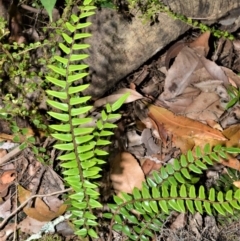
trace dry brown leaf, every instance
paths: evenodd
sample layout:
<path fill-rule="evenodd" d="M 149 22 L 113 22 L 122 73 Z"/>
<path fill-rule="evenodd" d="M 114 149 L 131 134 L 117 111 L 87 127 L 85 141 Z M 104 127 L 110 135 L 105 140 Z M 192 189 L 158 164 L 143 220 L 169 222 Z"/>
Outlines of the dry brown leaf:
<path fill-rule="evenodd" d="M 207 32 L 206 32 L 201 35 L 195 40 L 191 43 L 190 42 L 189 47 L 194 49 L 200 54 L 204 56 L 206 56 L 207 55 L 209 51 L 209 47 L 208 43 L 209 39 L 211 33 L 209 31 Z"/>
<path fill-rule="evenodd" d="M 228 77 L 229 78 L 229 82 L 234 86 L 236 87 L 240 87 L 240 76 L 233 72 L 232 70 L 225 67 L 221 67 L 225 73 Z"/>
<path fill-rule="evenodd" d="M 208 50 L 208 41 L 210 32 L 202 34 L 198 39 L 184 47 L 177 56 L 173 64 L 167 73 L 165 81 L 164 92 L 160 95 L 159 100 L 163 102 L 167 108 L 177 114 L 180 114 L 193 119 L 200 121 L 205 124 L 209 121 L 218 121 L 219 117 L 225 112 L 226 103 L 230 100 L 226 90 L 229 84 L 230 84 L 228 78 L 222 68 L 214 62 L 209 60 L 204 57 Z"/>
<path fill-rule="evenodd" d="M 114 189 L 117 194 L 120 194 L 120 192 L 124 192 L 131 193 L 134 187 L 136 187 L 140 189 L 142 188 L 142 182 L 146 180 L 145 179 L 144 174 L 138 162 L 137 161 L 130 153 L 126 152 L 120 152 L 122 153 L 118 153 L 110 163 L 111 166 L 111 170 L 110 177 L 112 181 Z"/>
<path fill-rule="evenodd" d="M 46 221 L 50 221 L 55 218 L 61 215 L 66 211 L 67 205 L 63 204 L 60 207 L 57 212 L 55 212 L 51 211 L 47 205 L 39 198 L 36 198 L 34 204 L 34 208 L 28 207 L 26 207 L 23 209 L 26 214 L 30 217 L 42 222 Z M 19 201 L 21 204 L 27 200 L 30 199 L 31 195 L 32 195 L 31 192 L 25 189 L 19 185 L 18 188 L 18 197 Z"/>
<path fill-rule="evenodd" d="M 240 124 L 236 125 L 231 126 L 223 131 L 223 134 L 227 139 L 224 141 L 213 139 L 209 139 L 208 142 L 209 143 L 211 147 L 218 145 L 229 147 L 240 147 L 240 141 L 239 143 L 240 137 Z M 240 171 L 240 163 L 238 159 L 235 156 L 228 154 L 226 159 L 220 158 L 220 163 L 223 165 Z M 198 139 L 195 139 L 195 145 L 198 146 L 203 149 L 205 145 L 205 143 Z"/>
<path fill-rule="evenodd" d="M 240 141 L 239 143 L 240 137 L 240 124 L 235 124 L 237 125 L 233 125 L 229 127 L 223 131 L 224 136 L 225 136 L 229 139 L 227 140 L 225 145 L 228 147 L 240 147 Z"/>
<path fill-rule="evenodd" d="M 225 159 L 220 158 L 220 163 L 223 165 L 234 169 L 240 171 L 240 163 L 238 159 L 230 155 L 227 155 L 227 160 Z"/>
<path fill-rule="evenodd" d="M 175 61 L 169 70 L 166 77 L 165 82 L 164 91 L 161 95 L 161 98 L 163 101 L 172 99 L 181 94 L 185 89 L 193 80 L 192 75 L 196 69 L 198 69 L 199 62 L 199 58 L 194 51 L 190 48 L 186 46 L 181 51 L 176 58 Z"/>
<path fill-rule="evenodd" d="M 193 138 L 189 138 L 173 135 L 172 140 L 172 141 L 176 147 L 180 148 L 181 152 L 183 153 L 187 153 L 188 150 L 192 150 L 195 145 L 195 140 Z"/>
<path fill-rule="evenodd" d="M 214 62 L 205 58 L 206 57 L 200 56 L 199 59 L 200 60 L 202 65 L 208 72 L 212 77 L 214 79 L 223 81 L 224 86 L 227 87 L 229 84 L 228 78 L 222 68 L 222 67 L 219 66 Z"/>
<path fill-rule="evenodd" d="M 130 93 L 130 94 L 127 99 L 126 99 L 124 103 L 129 103 L 143 98 L 143 96 L 135 90 L 126 88 L 123 88 L 119 90 L 113 93 L 113 94 L 95 101 L 94 105 L 95 107 L 99 107 L 104 105 L 108 103 L 112 104 L 113 103 L 117 101 L 123 94 Z"/>
<path fill-rule="evenodd" d="M 13 170 L 5 170 L 1 173 L 0 178 L 0 196 L 2 197 L 6 196 L 6 195 L 8 191 L 9 186 L 11 185 L 16 178 L 17 177 L 17 173 L 16 170 L 12 169 Z"/>
<path fill-rule="evenodd" d="M 196 97 L 193 102 L 186 107 L 183 113 L 189 118 L 200 121 L 204 123 L 205 123 L 218 120 L 223 113 L 225 109 L 221 107 L 221 103 L 218 95 L 214 93 L 202 92 L 201 93 L 201 94 Z"/>
<path fill-rule="evenodd" d="M 221 132 L 201 123 L 197 121 L 181 116 L 177 116 L 175 115 L 171 112 L 166 109 L 152 105 L 150 105 L 149 108 L 149 117 L 155 121 L 155 122 L 163 124 L 165 129 L 175 135 L 183 137 L 197 138 L 203 140 L 215 139 L 224 141 L 226 139 Z"/>

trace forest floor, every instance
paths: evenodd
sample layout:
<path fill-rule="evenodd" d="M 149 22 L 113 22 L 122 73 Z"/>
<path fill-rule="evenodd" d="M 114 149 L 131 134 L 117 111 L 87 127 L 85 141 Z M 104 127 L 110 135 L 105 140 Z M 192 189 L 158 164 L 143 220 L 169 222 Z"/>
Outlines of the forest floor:
<path fill-rule="evenodd" d="M 120 109 L 122 117 L 117 123 L 118 127 L 114 132 L 108 151 L 110 155 L 103 169 L 102 177 L 99 181 L 100 201 L 104 206 L 113 200 L 113 195 L 122 192 L 131 192 L 134 186 L 140 187 L 145 178 L 151 177 L 152 173 L 189 150 L 195 150 L 196 146 L 204 147 L 208 143 L 212 145 L 239 146 L 240 134 L 240 108 L 238 99 L 226 110 L 227 105 L 232 98 L 226 87 L 229 82 L 236 89 L 240 89 L 240 77 L 236 74 L 240 72 L 240 34 L 234 32 L 235 40 L 213 37 L 208 31 L 203 34 L 197 29 L 191 29 L 169 46 L 155 55 L 139 68 L 123 79 L 100 99 L 95 100 L 96 114 L 100 113 L 101 106 L 107 101 L 114 102 L 119 98 L 119 93 L 131 92 L 129 102 Z M 66 196 L 71 190 L 64 185 L 61 167 L 57 158 L 61 153 L 52 147 L 56 141 L 49 135 L 48 124 L 53 122 L 47 114 L 46 96 L 43 95 L 44 89 L 49 88 L 43 81 L 46 70 L 45 62 L 49 63 L 53 49 L 36 48 L 33 44 L 24 50 L 20 45 L 24 43 L 29 44 L 51 38 L 50 33 L 42 31 L 47 25 L 47 13 L 38 19 L 34 9 L 25 4 L 19 12 L 15 6 L 11 12 L 0 12 L 1 17 L 9 16 L 9 31 L 7 35 L 0 28 L 0 62 L 1 66 L 0 75 L 1 80 L 0 103 L 2 111 L 0 116 L 0 240 L 28 240 L 29 236 L 39 232 L 43 225 L 61 216 L 66 218 L 55 226 L 54 234 L 46 235 L 35 240 L 79 240 L 74 234 L 67 216 L 63 216 L 67 209 Z M 177 212 L 172 211 L 159 232 L 151 241 L 235 241 L 240 240 L 240 216 L 237 212 L 232 216 L 223 217 L 219 215 L 212 216 Z M 239 156 L 233 156 L 228 162 L 223 161 L 204 172 L 198 180 L 207 188 L 214 186 L 225 191 L 235 182 L 237 188 L 240 173 Z M 108 240 L 110 222 L 102 218 L 103 209 L 97 212 L 99 220 L 99 241 Z M 112 236 L 113 241 L 127 240 L 123 235 L 113 231 Z M 26 39 L 23 30 L 29 28 L 32 32 L 32 39 Z M 63 5 L 59 4 L 55 17 L 62 12 Z M 21 23 L 28 19 L 28 25 Z M 0 26 L 5 26 L 1 21 Z"/>

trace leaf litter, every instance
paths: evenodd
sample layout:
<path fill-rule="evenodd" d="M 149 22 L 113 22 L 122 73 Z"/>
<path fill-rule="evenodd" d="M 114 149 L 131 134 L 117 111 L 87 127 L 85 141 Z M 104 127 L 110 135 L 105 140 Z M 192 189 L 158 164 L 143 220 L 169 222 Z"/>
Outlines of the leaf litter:
<path fill-rule="evenodd" d="M 115 132 L 115 137 L 112 141 L 116 149 L 110 146 L 109 172 L 104 173 L 101 182 L 101 187 L 104 194 L 103 201 L 109 200 L 114 193 L 119 195 L 123 192 L 131 193 L 134 187 L 141 188 L 142 182 L 156 170 L 165 165 L 189 150 L 193 150 L 197 146 L 203 147 L 207 142 L 212 146 L 219 144 L 229 147 L 239 146 L 240 132 L 240 108 L 238 104 L 226 111 L 226 106 L 229 101 L 228 86 L 240 87 L 240 78 L 232 71 L 230 61 L 235 67 L 235 71 L 240 72 L 239 58 L 234 60 L 228 59 L 229 51 L 240 51 L 239 42 L 230 43 L 227 39 L 221 52 L 212 57 L 216 60 L 220 60 L 225 67 L 209 59 L 209 41 L 210 33 L 206 32 L 194 40 L 189 42 L 182 40 L 174 44 L 168 49 L 166 54 L 161 54 L 126 78 L 116 89 L 93 103 L 98 113 L 98 108 L 109 102 L 113 103 L 123 94 L 129 92 L 130 94 L 122 111 L 123 117 L 118 123 L 118 128 Z M 60 216 L 65 212 L 67 207 L 61 194 L 67 191 L 60 176 L 49 166 L 45 168 L 37 159 L 35 154 L 29 148 L 23 151 L 19 148 L 14 154 L 11 145 L 8 152 L 1 149 L 0 164 L 0 215 L 3 220 L 1 224 L 0 239 L 4 241 L 9 239 L 18 228 L 26 234 L 38 233 L 44 224 Z M 176 240 L 180 237 L 187 238 L 197 236 L 198 240 L 208 229 L 208 235 L 216 236 L 219 231 L 213 219 L 196 214 L 194 216 L 172 213 L 163 232 L 164 240 Z M 13 5 L 10 14 L 10 35 L 9 42 L 27 43 L 23 30 L 21 13 Z M 228 157 L 228 161 L 221 159 L 222 168 L 213 170 L 218 176 L 229 167 L 240 171 L 239 159 L 233 155 Z M 4 145 L 11 144 L 20 145 L 14 142 L 14 136 L 8 124 L 1 121 L 1 140 Z M 44 141 L 40 137 L 37 141 L 39 146 L 47 146 L 49 156 L 54 163 L 58 154 L 50 150 L 52 146 L 52 140 Z M 22 119 L 20 125 L 28 129 L 28 135 L 20 135 L 19 142 L 23 142 L 29 137 L 37 135 L 27 122 Z M 73 231 L 66 222 L 62 222 L 61 234 L 68 239 L 72 237 Z M 33 29 L 29 29 L 34 35 L 34 41 L 39 41 L 39 34 Z M 21 213 L 17 222 L 13 223 L 13 216 Z M 189 223 L 188 232 L 180 231 L 186 228 L 187 219 Z M 239 188 L 239 180 L 233 183 Z M 46 109 L 45 104 L 41 102 L 39 105 Z M 23 209 L 17 209 L 24 204 Z M 211 233 L 211 229 L 216 230 Z"/>
<path fill-rule="evenodd" d="M 151 67 L 144 66 L 142 70 L 146 73 L 140 82 L 138 78 L 134 77 L 131 81 L 131 85 L 142 94 L 145 98 L 141 100 L 135 101 L 128 111 L 123 114 L 127 117 L 132 116 L 130 112 L 132 107 L 134 113 L 131 124 L 126 123 L 122 120 L 120 135 L 118 153 L 110 159 L 111 170 L 110 175 L 115 193 L 122 191 L 130 193 L 132 188 L 130 182 L 128 176 L 137 174 L 139 178 L 143 172 L 146 177 L 151 177 L 151 173 L 172 160 L 172 158 L 177 158 L 181 153 L 186 154 L 188 150 L 193 150 L 198 146 L 203 148 L 207 142 L 212 147 L 219 144 L 228 147 L 240 147 L 239 103 L 227 110 L 226 107 L 230 99 L 228 92 L 229 87 L 232 86 L 239 88 L 240 77 L 234 73 L 231 69 L 221 66 L 207 58 L 209 50 L 209 41 L 210 33 L 206 32 L 190 43 L 184 43 L 181 41 L 171 47 L 165 56 L 165 66 L 158 67 L 166 76 L 162 83 L 162 87 L 158 87 L 161 80 L 153 83 L 153 77 L 149 79 L 149 75 Z M 169 229 L 171 233 L 174 232 L 179 234 L 179 230 L 183 231 L 190 227 L 189 238 L 192 232 L 200 237 L 203 233 L 196 232 L 194 225 L 188 226 L 186 220 L 192 221 L 192 216 L 185 217 L 177 215 L 170 223 Z M 238 158 L 234 155 L 228 155 L 226 159 L 221 158 L 222 169 L 217 168 L 213 171 L 218 177 L 228 166 L 240 172 L 240 163 Z M 217 237 L 215 233 L 211 232 L 211 228 L 216 229 L 217 234 L 220 233 L 216 223 L 209 217 L 214 222 L 205 226 L 212 237 Z M 115 184 L 117 174 L 119 183 L 126 179 L 125 185 L 131 188 L 125 188 L 123 184 L 116 186 Z M 160 61 L 164 62 L 162 55 L 161 58 L 151 65 L 156 66 Z M 136 179 L 134 177 L 131 184 L 139 187 L 139 183 L 135 183 Z M 155 88 L 164 90 L 156 95 Z M 123 165 L 121 174 L 118 165 Z M 198 230 L 202 230 L 204 226 L 202 223 Z M 176 240 L 173 237 L 165 240 Z M 118 158 L 124 154 L 124 159 Z M 136 159 L 132 155 L 138 159 L 139 164 L 136 163 Z M 127 166 L 134 161 L 133 166 Z M 126 159 L 127 155 L 129 158 L 128 162 Z M 138 167 L 141 166 L 142 172 Z M 147 89 L 146 86 L 152 86 Z M 236 186 L 238 182 L 234 182 Z"/>

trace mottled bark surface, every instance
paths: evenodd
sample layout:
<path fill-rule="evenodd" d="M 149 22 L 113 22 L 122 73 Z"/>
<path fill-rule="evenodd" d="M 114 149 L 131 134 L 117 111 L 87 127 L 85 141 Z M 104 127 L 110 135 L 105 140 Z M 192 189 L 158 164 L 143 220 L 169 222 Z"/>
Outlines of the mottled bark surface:
<path fill-rule="evenodd" d="M 163 0 L 164 4 L 170 7 L 170 8 L 173 12 L 180 13 L 188 17 L 195 18 L 201 18 L 211 20 L 216 20 L 227 14 L 230 11 L 236 8 L 240 7 L 240 1 L 238 0 Z"/>
<path fill-rule="evenodd" d="M 93 25 L 88 29 L 94 36 L 86 41 L 92 46 L 88 51 L 90 57 L 86 61 L 90 66 L 90 77 L 91 85 L 85 93 L 97 97 L 101 96 L 121 79 L 139 67 L 151 57 L 186 31 L 190 27 L 179 20 L 174 20 L 165 13 L 159 13 L 159 22 L 151 26 L 148 22 L 144 24 L 136 15 L 131 21 L 128 21 L 111 9 L 104 9 L 91 18 Z M 176 0 L 164 0 L 164 3 L 169 6 L 172 11 L 183 14 L 189 17 L 204 18 L 207 20 L 215 21 L 225 15 L 231 10 L 240 6 L 240 0 Z"/>

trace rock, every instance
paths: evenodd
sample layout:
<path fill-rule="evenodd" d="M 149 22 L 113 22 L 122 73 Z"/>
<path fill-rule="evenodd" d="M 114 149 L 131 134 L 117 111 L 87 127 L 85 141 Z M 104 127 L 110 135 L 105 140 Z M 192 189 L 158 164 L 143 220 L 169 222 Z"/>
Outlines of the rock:
<path fill-rule="evenodd" d="M 175 20 L 167 15 L 166 13 L 160 12 L 158 16 L 159 21 L 151 25 L 149 22 L 145 23 L 139 18 L 140 14 L 139 11 L 131 12 L 134 17 L 130 20 L 125 18 L 112 9 L 102 9 L 89 19 L 93 24 L 86 30 L 94 35 L 85 41 L 92 46 L 86 52 L 91 55 L 85 62 L 90 65 L 90 73 L 89 80 L 91 84 L 89 88 L 84 93 L 90 95 L 95 98 L 101 97 L 108 90 L 123 78 L 138 68 L 151 57 L 175 40 L 183 33 L 191 27 L 179 20 Z M 231 0 L 227 1 L 223 0 L 216 1 L 208 0 L 203 1 L 193 0 L 164 0 L 165 4 L 173 11 L 189 17 L 201 19 L 207 23 L 211 23 L 215 22 L 220 18 L 227 15 L 230 11 L 240 6 L 240 0 Z"/>

